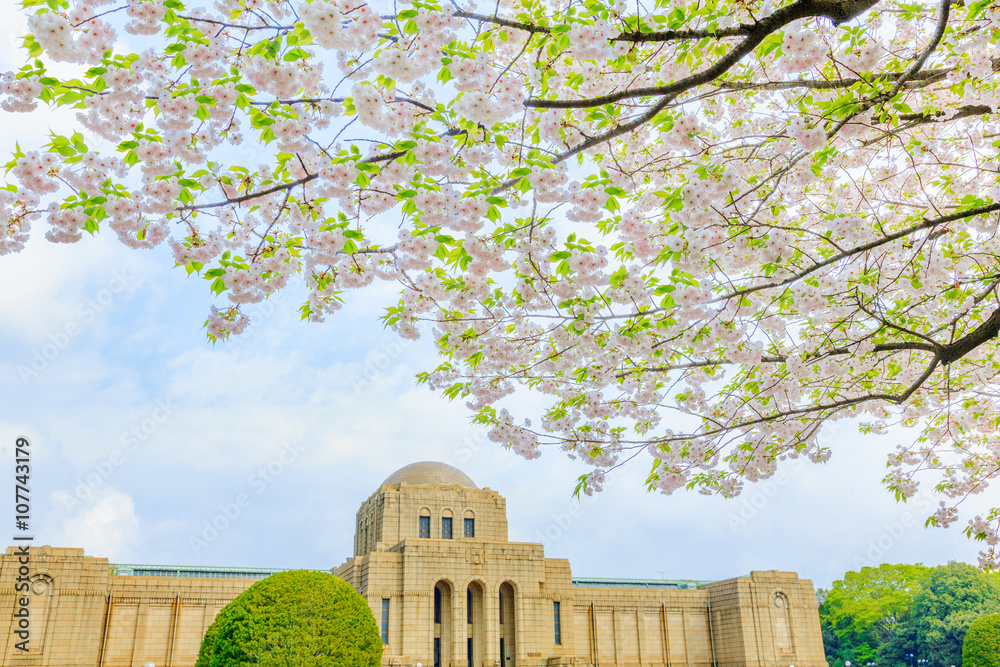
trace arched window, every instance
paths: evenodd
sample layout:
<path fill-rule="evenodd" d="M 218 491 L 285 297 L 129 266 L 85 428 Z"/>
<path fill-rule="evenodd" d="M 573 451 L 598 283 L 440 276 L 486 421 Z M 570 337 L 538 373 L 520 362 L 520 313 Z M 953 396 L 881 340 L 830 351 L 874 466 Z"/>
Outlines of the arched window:
<path fill-rule="evenodd" d="M 420 510 L 418 529 L 418 538 L 430 538 L 430 514 L 429 510 L 425 508 Z"/>
<path fill-rule="evenodd" d="M 450 510 L 446 509 L 442 511 L 441 528 L 441 539 L 453 539 L 453 522 L 452 513 Z"/>

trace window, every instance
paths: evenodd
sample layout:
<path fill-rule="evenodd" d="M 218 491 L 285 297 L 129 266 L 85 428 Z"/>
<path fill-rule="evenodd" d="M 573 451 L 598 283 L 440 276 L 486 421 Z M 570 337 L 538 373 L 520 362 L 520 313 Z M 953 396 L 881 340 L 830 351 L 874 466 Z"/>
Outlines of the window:
<path fill-rule="evenodd" d="M 430 538 L 430 516 L 419 516 L 419 538 Z"/>
<path fill-rule="evenodd" d="M 501 626 L 504 622 L 503 611 L 504 606 L 503 603 L 503 595 L 502 590 L 499 594 L 499 623 Z"/>
<path fill-rule="evenodd" d="M 467 623 L 472 625 L 473 619 L 473 613 L 472 609 L 473 603 L 473 596 L 471 588 L 467 590 Z"/>
<path fill-rule="evenodd" d="M 554 608 L 554 627 L 555 645 L 561 645 L 560 609 L 560 603 L 557 601 L 553 602 Z"/>
<path fill-rule="evenodd" d="M 442 533 L 441 535 L 442 539 L 452 539 L 452 517 L 442 517 Z"/>
<path fill-rule="evenodd" d="M 439 587 L 435 587 L 434 592 L 434 621 L 437 625 L 441 623 L 441 591 Z"/>
<path fill-rule="evenodd" d="M 469 538 L 475 537 L 475 518 L 464 518 L 464 537 Z"/>
<path fill-rule="evenodd" d="M 381 637 L 381 640 L 384 645 L 388 645 L 389 621 L 389 599 L 382 599 Z"/>

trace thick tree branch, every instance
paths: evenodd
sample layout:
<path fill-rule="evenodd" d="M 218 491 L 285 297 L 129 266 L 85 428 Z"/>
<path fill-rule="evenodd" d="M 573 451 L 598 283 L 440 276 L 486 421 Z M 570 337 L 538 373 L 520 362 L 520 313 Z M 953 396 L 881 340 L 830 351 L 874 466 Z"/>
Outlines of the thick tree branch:
<path fill-rule="evenodd" d="M 792 90 L 802 88 L 818 90 L 831 90 L 845 88 L 861 83 L 873 83 L 881 81 L 893 81 L 903 76 L 905 72 L 886 72 L 867 78 L 845 78 L 825 80 L 798 79 L 789 81 L 759 82 L 720 82 L 718 86 L 720 90 Z M 945 79 L 951 70 L 947 69 L 931 69 L 919 72 L 909 78 L 910 81 L 919 81 L 924 84 L 934 83 Z"/>
<path fill-rule="evenodd" d="M 453 15 L 460 18 L 464 18 L 516 29 L 532 33 L 551 33 L 551 28 L 520 22 L 489 15 L 480 14 L 463 10 L 456 10 Z"/>
<path fill-rule="evenodd" d="M 965 356 L 981 345 L 997 337 L 1000 332 L 1000 307 L 992 313 L 990 317 L 972 332 L 964 336 L 959 340 L 940 348 L 939 356 L 942 364 L 949 364 Z"/>
<path fill-rule="evenodd" d="M 722 301 L 768 289 L 780 287 L 796 282 L 820 269 L 852 256 L 872 250 L 878 247 L 913 234 L 922 230 L 935 228 L 952 221 L 1000 211 L 1000 203 L 995 203 L 943 216 L 933 219 L 925 219 L 919 223 L 872 241 L 836 254 L 827 259 L 817 263 L 782 280 L 740 289 L 733 291 L 715 298 L 712 302 Z"/>
<path fill-rule="evenodd" d="M 801 0 L 778 10 L 756 23 L 743 41 L 736 45 L 728 54 L 706 69 L 698 73 L 666 85 L 625 90 L 598 97 L 580 100 L 550 100 L 530 99 L 524 102 L 524 106 L 538 108 L 586 108 L 612 103 L 631 98 L 670 95 L 674 95 L 709 82 L 717 78 L 764 41 L 768 35 L 795 21 L 811 17 L 826 17 L 838 24 L 854 17 L 874 6 L 879 0 L 856 0 L 852 2 L 836 2 L 829 0 Z"/>
<path fill-rule="evenodd" d="M 706 360 L 660 366 L 639 367 L 631 370 L 616 374 L 616 378 L 623 378 L 628 376 L 653 372 L 660 373 L 706 367 L 716 367 L 730 365 L 736 365 L 742 363 L 726 359 L 719 360 Z M 879 344 L 873 347 L 873 352 L 902 351 L 913 351 L 936 352 L 940 351 L 941 347 L 930 343 L 913 341 Z M 804 361 L 817 361 L 832 356 L 840 356 L 857 354 L 854 346 L 844 346 L 808 355 Z M 760 363 L 786 363 L 791 355 L 767 355 L 760 358 Z"/>

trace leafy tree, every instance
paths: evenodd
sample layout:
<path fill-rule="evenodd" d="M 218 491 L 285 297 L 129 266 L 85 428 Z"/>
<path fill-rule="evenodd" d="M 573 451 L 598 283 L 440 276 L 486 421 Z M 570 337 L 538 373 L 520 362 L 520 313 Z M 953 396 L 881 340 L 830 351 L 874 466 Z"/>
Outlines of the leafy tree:
<path fill-rule="evenodd" d="M 43 104 L 79 109 L 79 127 L 55 130 L 46 142 L 23 136 L 0 196 L 0 253 L 19 251 L 38 223 L 52 242 L 75 242 L 103 227 L 135 249 L 170 241 L 177 264 L 203 277 L 229 303 L 208 316 L 208 336 L 222 339 L 246 326 L 239 306 L 266 298 L 300 274 L 310 292 L 302 317 L 319 321 L 339 308 L 345 291 L 391 279 L 402 291 L 384 321 L 407 338 L 430 332 L 443 361 L 420 379 L 451 397 L 463 397 L 496 441 L 534 459 L 543 445 L 557 445 L 594 466 L 580 488 L 599 488 L 605 471 L 644 452 L 651 466 L 647 485 L 667 493 L 686 487 L 731 496 L 793 456 L 824 462 L 832 453 L 819 440 L 826 422 L 859 419 L 867 433 L 895 424 L 914 429 L 913 442 L 890 454 L 886 486 L 902 500 L 926 483 L 945 501 L 929 522 L 945 526 L 956 520 L 960 499 L 983 490 L 1000 469 L 995 433 L 1000 424 L 996 335 L 1000 332 L 996 69 L 991 58 L 1000 39 L 1000 10 L 989 0 L 927 4 L 887 0 L 717 0 L 681 4 L 668 0 L 512 0 L 469 7 L 419 0 L 403 6 L 334 0 L 220 0 L 203 9 L 174 0 L 22 0 L 31 15 L 25 67 L 3 77 L 3 110 L 26 113 Z M 1000 510 L 969 518 L 966 534 L 987 541 L 982 564 L 995 564 Z M 521 387 L 545 401 L 540 422 L 507 411 L 504 400 Z"/>
<path fill-rule="evenodd" d="M 346 582 L 328 573 L 308 571 L 288 571 L 274 574 L 254 584 L 221 610 L 203 639 L 196 667 L 284 667 L 288 665 L 299 667 L 378 667 L 381 663 L 382 643 L 374 617 L 366 601 Z"/>
<path fill-rule="evenodd" d="M 962 653 L 963 667 L 1000 667 L 1000 614 L 991 614 L 993 615 L 982 616 L 972 621 L 965 636 Z"/>
<path fill-rule="evenodd" d="M 901 624 L 905 622 L 914 599 L 921 589 L 921 583 L 932 569 L 921 565 L 885 564 L 878 567 L 865 567 L 858 571 L 847 572 L 842 580 L 835 581 L 820 608 L 821 626 L 825 629 L 824 642 L 828 659 L 851 660 L 855 665 L 877 660 L 879 647 L 893 637 Z"/>
<path fill-rule="evenodd" d="M 963 639 L 973 620 L 983 615 L 1000 611 L 1000 586 L 980 569 L 964 563 L 952 562 L 945 566 L 934 568 L 923 583 L 920 591 L 915 597 L 906 623 L 897 629 L 896 634 L 879 650 L 879 662 L 902 663 L 907 652 L 930 661 L 930 665 L 962 665 Z"/>

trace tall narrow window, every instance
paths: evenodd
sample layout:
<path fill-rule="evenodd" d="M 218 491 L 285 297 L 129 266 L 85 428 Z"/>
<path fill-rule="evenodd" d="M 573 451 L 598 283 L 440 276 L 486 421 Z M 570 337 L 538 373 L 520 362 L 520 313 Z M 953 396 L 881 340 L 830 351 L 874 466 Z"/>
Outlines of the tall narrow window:
<path fill-rule="evenodd" d="M 389 599 L 382 599 L 381 637 L 382 642 L 385 646 L 388 644 L 389 624 Z"/>
<path fill-rule="evenodd" d="M 434 592 L 434 621 L 437 625 L 441 623 L 441 591 L 439 587 L 435 587 Z"/>
<path fill-rule="evenodd" d="M 553 602 L 554 608 L 554 627 L 555 645 L 561 645 L 560 609 L 560 603 L 557 601 Z"/>
<path fill-rule="evenodd" d="M 441 535 L 442 539 L 452 539 L 452 517 L 442 517 L 442 533 Z"/>
<path fill-rule="evenodd" d="M 473 596 L 471 588 L 467 590 L 467 623 L 472 625 L 473 619 L 473 613 L 472 609 L 473 603 Z"/>
<path fill-rule="evenodd" d="M 467 657 L 468 667 L 473 667 L 473 640 L 470 636 L 467 640 Z"/>
<path fill-rule="evenodd" d="M 503 602 L 503 595 L 502 590 L 499 594 L 499 624 L 501 625 L 504 623 L 503 608 L 504 607 Z M 501 642 L 503 641 L 501 638 Z"/>
<path fill-rule="evenodd" d="M 475 537 L 475 518 L 464 518 L 464 537 L 469 538 Z"/>
<path fill-rule="evenodd" d="M 430 516 L 419 516 L 419 538 L 430 538 Z"/>

